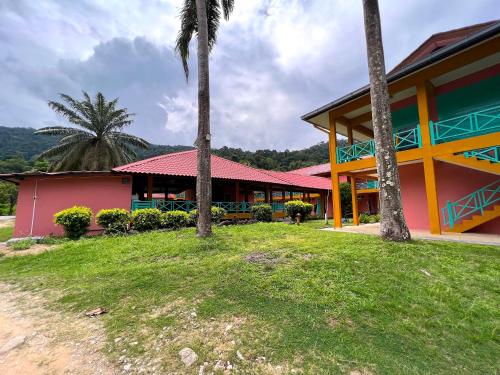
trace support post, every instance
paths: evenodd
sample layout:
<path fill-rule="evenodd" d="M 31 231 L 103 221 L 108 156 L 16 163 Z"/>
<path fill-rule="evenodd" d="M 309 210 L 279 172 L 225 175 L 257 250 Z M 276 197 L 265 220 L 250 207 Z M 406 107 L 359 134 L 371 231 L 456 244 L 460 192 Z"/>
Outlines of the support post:
<path fill-rule="evenodd" d="M 152 201 L 153 193 L 153 177 L 152 175 L 148 175 L 147 178 L 147 199 L 150 201 Z"/>
<path fill-rule="evenodd" d="M 240 186 L 239 181 L 235 181 L 235 198 L 236 208 L 236 212 L 239 212 L 240 204 L 239 206 L 240 198 Z"/>
<path fill-rule="evenodd" d="M 265 194 L 265 203 L 270 204 L 271 204 L 270 191 L 269 187 L 266 187 Z"/>
<path fill-rule="evenodd" d="M 429 222 L 429 229 L 432 234 L 441 234 L 441 226 L 439 212 L 438 196 L 435 171 L 435 162 L 432 156 L 432 152 L 431 148 L 430 115 L 429 111 L 431 98 L 433 94 L 433 88 L 430 82 L 422 82 L 417 85 L 417 99 L 420 127 L 422 147 L 424 172 Z"/>
<path fill-rule="evenodd" d="M 353 225 L 359 225 L 359 219 L 358 202 L 357 195 L 356 182 L 356 178 L 353 176 L 351 176 L 350 179 L 352 203 Z"/>
<path fill-rule="evenodd" d="M 340 195 L 339 174 L 337 171 L 337 159 L 336 152 L 337 148 L 336 135 L 336 124 L 335 119 L 332 112 L 329 112 L 329 147 L 331 170 L 333 210 L 334 222 L 334 227 L 341 228 L 342 226 L 341 202 Z"/>

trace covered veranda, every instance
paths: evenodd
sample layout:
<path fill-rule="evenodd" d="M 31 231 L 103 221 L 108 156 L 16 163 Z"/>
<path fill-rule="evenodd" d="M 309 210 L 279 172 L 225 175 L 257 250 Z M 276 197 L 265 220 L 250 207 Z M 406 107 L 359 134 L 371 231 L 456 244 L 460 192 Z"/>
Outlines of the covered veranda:
<path fill-rule="evenodd" d="M 221 207 L 226 210 L 228 219 L 249 218 L 252 205 L 264 202 L 270 204 L 275 218 L 284 218 L 284 203 L 293 199 L 299 199 L 314 204 L 313 215 L 323 216 L 328 205 L 327 201 L 328 191 L 331 187 L 331 181 L 327 178 L 297 175 L 292 173 L 268 171 L 250 167 L 212 155 L 211 161 L 212 171 L 212 196 L 213 206 Z M 196 150 L 160 156 L 116 168 L 115 172 L 132 174 L 132 188 L 131 207 L 132 211 L 143 208 L 158 208 L 163 211 L 181 210 L 187 212 L 196 208 Z"/>

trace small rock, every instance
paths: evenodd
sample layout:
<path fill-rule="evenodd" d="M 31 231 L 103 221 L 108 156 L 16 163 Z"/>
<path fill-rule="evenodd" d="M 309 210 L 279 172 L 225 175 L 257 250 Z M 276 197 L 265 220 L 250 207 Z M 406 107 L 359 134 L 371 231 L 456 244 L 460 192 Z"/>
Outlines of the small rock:
<path fill-rule="evenodd" d="M 218 360 L 215 365 L 214 368 L 214 370 L 224 370 L 224 364 L 222 360 Z"/>
<path fill-rule="evenodd" d="M 230 331 L 233 327 L 233 325 L 231 324 L 229 324 L 225 327 L 225 331 L 226 333 Z"/>
<path fill-rule="evenodd" d="M 103 314 L 107 313 L 107 311 L 106 309 L 102 307 L 101 307 L 96 308 L 96 309 L 85 312 L 85 316 L 90 317 L 98 316 Z"/>
<path fill-rule="evenodd" d="M 16 336 L 6 342 L 0 349 L 0 354 L 3 354 L 8 352 L 20 346 L 25 342 L 26 338 L 26 336 Z"/>
<path fill-rule="evenodd" d="M 197 313 L 193 311 L 192 313 L 191 311 L 191 317 L 196 318 L 197 317 Z"/>
<path fill-rule="evenodd" d="M 130 371 L 132 366 L 129 362 L 128 364 L 124 365 L 123 369 L 126 371 Z"/>
<path fill-rule="evenodd" d="M 123 339 L 120 337 L 117 338 L 115 338 L 114 342 L 117 343 Z"/>
<path fill-rule="evenodd" d="M 179 355 L 181 360 L 185 365 L 187 367 L 191 366 L 193 364 L 197 361 L 198 357 L 197 355 L 191 348 L 185 347 L 179 351 Z"/>
<path fill-rule="evenodd" d="M 430 277 L 431 276 L 432 276 L 428 271 L 424 269 L 420 269 L 421 272 L 425 275 Z"/>
<path fill-rule="evenodd" d="M 244 361 L 242 360 L 246 360 L 245 359 L 241 352 L 238 350 L 236 353 L 237 356 L 240 360 Z"/>

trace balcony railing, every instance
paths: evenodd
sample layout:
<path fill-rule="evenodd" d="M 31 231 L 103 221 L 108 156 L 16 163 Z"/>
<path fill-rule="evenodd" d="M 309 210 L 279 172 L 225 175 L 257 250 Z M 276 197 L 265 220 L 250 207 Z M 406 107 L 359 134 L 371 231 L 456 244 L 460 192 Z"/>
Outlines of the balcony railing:
<path fill-rule="evenodd" d="M 500 106 L 497 106 L 460 116 L 436 122 L 430 122 L 430 131 L 432 144 L 437 144 L 461 139 L 500 131 Z"/>
<path fill-rule="evenodd" d="M 188 212 L 197 208 L 196 201 L 168 201 L 161 199 L 154 199 L 150 201 L 143 201 L 133 199 L 131 206 L 131 211 L 134 211 L 138 209 L 151 208 L 156 208 L 162 211 L 174 211 L 176 210 Z M 246 202 L 213 202 L 212 206 L 221 207 L 229 213 L 249 213 L 254 203 Z M 283 203 L 272 203 L 271 207 L 273 212 L 284 212 L 284 207 Z"/>
<path fill-rule="evenodd" d="M 373 156 L 375 155 L 375 143 L 373 139 L 368 141 L 358 143 L 344 147 L 337 147 L 337 162 L 338 164 Z M 421 143 L 420 128 L 418 124 L 417 127 L 395 133 L 393 137 L 395 148 L 397 151 L 401 151 L 420 147 Z"/>
<path fill-rule="evenodd" d="M 369 181 L 362 182 L 358 182 L 356 183 L 356 187 L 358 190 L 373 189 L 378 189 L 379 187 L 378 181 L 376 180 L 367 180 Z"/>
<path fill-rule="evenodd" d="M 441 209 L 444 226 L 448 225 L 452 230 L 456 223 L 461 220 L 471 216 L 474 214 L 482 214 L 485 209 L 492 206 L 500 201 L 500 178 L 494 182 L 477 190 L 470 194 L 461 198 L 454 202 L 448 201 L 446 206 Z"/>
<path fill-rule="evenodd" d="M 492 147 L 491 147 L 480 149 L 475 150 L 467 151 L 463 153 L 466 158 L 476 158 L 480 160 L 485 160 L 489 161 L 493 163 L 499 163 L 500 161 L 500 146 L 494 146 Z"/>

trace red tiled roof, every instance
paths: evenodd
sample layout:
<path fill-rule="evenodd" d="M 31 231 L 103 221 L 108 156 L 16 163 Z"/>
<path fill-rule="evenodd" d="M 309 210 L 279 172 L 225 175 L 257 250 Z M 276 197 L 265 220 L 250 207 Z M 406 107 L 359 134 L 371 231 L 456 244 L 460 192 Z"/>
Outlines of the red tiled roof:
<path fill-rule="evenodd" d="M 330 163 L 325 163 L 323 164 L 315 165 L 294 170 L 290 171 L 290 173 L 291 173 L 310 176 L 319 175 L 317 174 L 331 173 Z"/>
<path fill-rule="evenodd" d="M 213 155 L 211 157 L 211 173 L 213 178 L 256 182 L 280 185 L 285 185 L 324 190 L 331 190 L 331 185 L 330 179 L 319 177 L 305 176 L 287 172 L 275 172 L 254 168 Z M 187 151 L 163 155 L 139 161 L 119 167 L 114 168 L 113 171 L 117 172 L 179 176 L 196 177 L 197 173 L 197 149 Z"/>
<path fill-rule="evenodd" d="M 485 28 L 498 22 L 498 20 L 487 22 L 464 27 L 434 34 L 433 34 L 408 56 L 389 72 L 390 74 L 418 61 L 430 55 L 439 49 L 455 43 L 467 37 L 480 31 Z"/>

